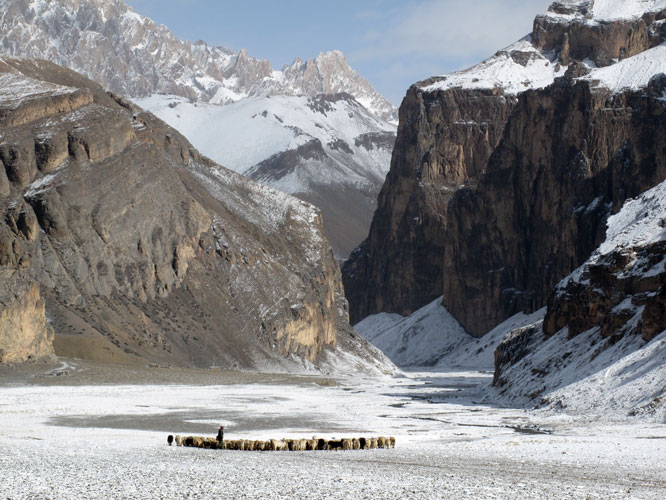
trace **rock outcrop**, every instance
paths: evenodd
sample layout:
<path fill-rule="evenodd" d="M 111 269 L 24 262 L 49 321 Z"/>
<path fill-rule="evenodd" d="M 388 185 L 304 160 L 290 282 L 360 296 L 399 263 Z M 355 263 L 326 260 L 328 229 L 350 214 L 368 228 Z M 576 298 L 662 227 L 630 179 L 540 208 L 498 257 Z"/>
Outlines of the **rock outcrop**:
<path fill-rule="evenodd" d="M 548 302 L 548 310 L 544 324 L 545 337 L 551 337 L 566 327 L 571 338 L 598 326 L 602 337 L 616 342 L 626 335 L 640 335 L 647 343 L 666 330 L 666 184 L 662 183 L 636 198 L 627 202 L 620 213 L 610 218 L 606 241 L 577 271 L 560 283 Z"/>
<path fill-rule="evenodd" d="M 635 6 L 639 13 L 620 18 L 608 15 L 605 2 L 570 1 L 553 4 L 546 15 L 537 17 L 532 34 L 471 69 L 416 84 L 409 91 L 400 109 L 401 119 L 391 169 L 380 196 L 368 239 L 355 251 L 342 272 L 350 303 L 352 323 L 380 311 L 407 314 L 443 294 L 443 304 L 471 335 L 480 336 L 517 311 L 533 311 L 543 306 L 556 283 L 586 260 L 603 239 L 606 219 L 627 199 L 659 183 L 666 175 L 663 151 L 663 78 L 650 76 L 666 69 L 662 52 L 664 11 L 653 1 Z"/>
<path fill-rule="evenodd" d="M 100 86 L 71 71 L 44 61 L 5 59 L 0 62 L 0 78 L 14 84 L 0 87 L 0 107 L 4 122 L 0 127 L 0 147 L 3 223 L 0 227 L 0 262 L 3 288 L 23 289 L 30 283 L 38 283 L 55 336 L 65 336 L 76 344 L 97 344 L 96 355 L 104 360 L 104 352 L 122 352 L 134 360 L 147 359 L 164 364 L 270 369 L 300 360 L 317 364 L 336 348 L 376 363 L 379 355 L 350 330 L 338 266 L 326 240 L 321 235 L 321 216 L 311 205 L 258 184 L 229 171 L 200 155 L 181 135 L 150 114 L 105 91 Z M 31 287 L 36 319 L 28 327 L 39 330 L 39 290 Z"/>
<path fill-rule="evenodd" d="M 21 280 L 10 280 L 9 286 L 3 288 L 0 315 L 0 364 L 13 363 L 20 363 L 53 358 L 54 354 L 53 343 L 53 330 L 46 319 L 45 312 L 45 305 L 40 295 L 39 287 L 36 283 L 28 284 Z"/>

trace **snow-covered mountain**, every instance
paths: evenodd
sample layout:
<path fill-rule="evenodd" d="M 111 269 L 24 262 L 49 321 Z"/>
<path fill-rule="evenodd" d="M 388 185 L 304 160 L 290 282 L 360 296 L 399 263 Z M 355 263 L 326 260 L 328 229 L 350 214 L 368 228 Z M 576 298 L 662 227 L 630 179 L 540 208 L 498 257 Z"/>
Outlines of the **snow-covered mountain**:
<path fill-rule="evenodd" d="M 312 97 L 275 96 L 249 98 L 224 106 L 191 102 L 184 97 L 159 95 L 134 100 L 137 104 L 149 110 L 191 139 L 199 150 L 216 161 L 235 171 L 275 188 L 314 203 L 322 210 L 326 235 L 331 242 L 338 257 L 343 258 L 366 236 L 376 204 L 376 198 L 389 168 L 396 130 L 395 126 L 374 116 L 347 93 Z"/>
<path fill-rule="evenodd" d="M 468 69 L 427 80 L 422 85 L 423 91 L 428 92 L 455 88 L 474 89 L 501 89 L 506 94 L 518 94 L 526 90 L 546 87 L 563 75 L 574 60 L 579 66 L 574 76 L 597 82 L 599 86 L 616 91 L 645 87 L 652 75 L 666 71 L 666 47 L 662 44 L 664 23 L 657 14 L 666 8 L 666 0 L 561 0 L 552 4 L 546 13 L 536 17 L 533 33 L 500 51 L 484 61 Z"/>
<path fill-rule="evenodd" d="M 173 94 L 205 102 L 224 104 L 252 96 L 333 94 L 347 91 L 375 115 L 394 122 L 397 118 L 396 108 L 383 98 L 360 74 L 349 67 L 343 54 L 338 51 L 327 52 L 307 61 L 297 60 L 279 70 L 273 69 L 268 61 L 254 58 L 242 49 L 237 52 L 221 47 L 214 47 L 200 41 L 193 43 L 177 39 L 170 30 L 139 14 L 121 0 L 0 0 L 0 46 L 3 53 L 10 56 L 46 59 L 82 73 L 116 93 L 130 97 L 143 97 L 157 93 Z"/>

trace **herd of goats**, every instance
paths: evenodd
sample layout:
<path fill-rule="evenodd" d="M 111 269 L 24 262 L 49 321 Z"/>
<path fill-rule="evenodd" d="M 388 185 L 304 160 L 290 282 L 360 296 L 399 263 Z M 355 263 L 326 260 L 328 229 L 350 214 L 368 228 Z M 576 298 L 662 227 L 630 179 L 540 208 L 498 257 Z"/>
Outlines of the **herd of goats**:
<path fill-rule="evenodd" d="M 328 450 L 334 451 L 341 450 L 366 450 L 380 448 L 395 448 L 395 437 L 328 439 L 319 438 L 305 439 L 272 439 L 264 441 L 246 440 L 224 440 L 220 441 L 215 438 L 189 436 L 185 437 L 169 435 L 167 441 L 170 446 L 174 443 L 179 446 L 228 450 L 257 451 L 305 451 Z"/>

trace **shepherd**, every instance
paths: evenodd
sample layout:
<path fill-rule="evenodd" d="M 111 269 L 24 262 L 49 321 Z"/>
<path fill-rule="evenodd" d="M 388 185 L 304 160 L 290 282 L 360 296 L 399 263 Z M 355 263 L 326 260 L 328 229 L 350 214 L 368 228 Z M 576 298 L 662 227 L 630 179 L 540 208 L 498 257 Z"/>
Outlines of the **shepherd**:
<path fill-rule="evenodd" d="M 224 441 L 224 427 L 222 424 L 219 429 L 217 434 L 217 438 L 218 443 L 222 444 Z"/>

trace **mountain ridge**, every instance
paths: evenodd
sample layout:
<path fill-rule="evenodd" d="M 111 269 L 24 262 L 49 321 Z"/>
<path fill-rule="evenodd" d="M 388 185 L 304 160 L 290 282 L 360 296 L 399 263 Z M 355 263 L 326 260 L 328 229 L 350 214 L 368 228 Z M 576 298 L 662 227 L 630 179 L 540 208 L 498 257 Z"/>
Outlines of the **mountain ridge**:
<path fill-rule="evenodd" d="M 395 120 L 397 109 L 380 95 L 359 73 L 348 66 L 344 54 L 336 50 L 324 53 L 306 61 L 297 58 L 281 70 L 274 70 L 268 61 L 251 57 L 245 49 L 234 52 L 223 47 L 211 46 L 201 41 L 195 43 L 180 40 L 167 28 L 136 12 L 121 0 L 107 2 L 100 0 L 59 0 L 55 2 L 40 0 L 3 0 L 0 4 L 4 9 L 0 22 L 5 27 L 0 42 L 3 53 L 9 56 L 47 59 L 82 73 L 118 94 L 130 97 L 142 97 L 158 93 L 178 95 L 203 102 L 223 104 L 251 96 L 282 95 L 313 95 L 347 92 L 355 96 L 370 112 L 388 120 Z"/>

